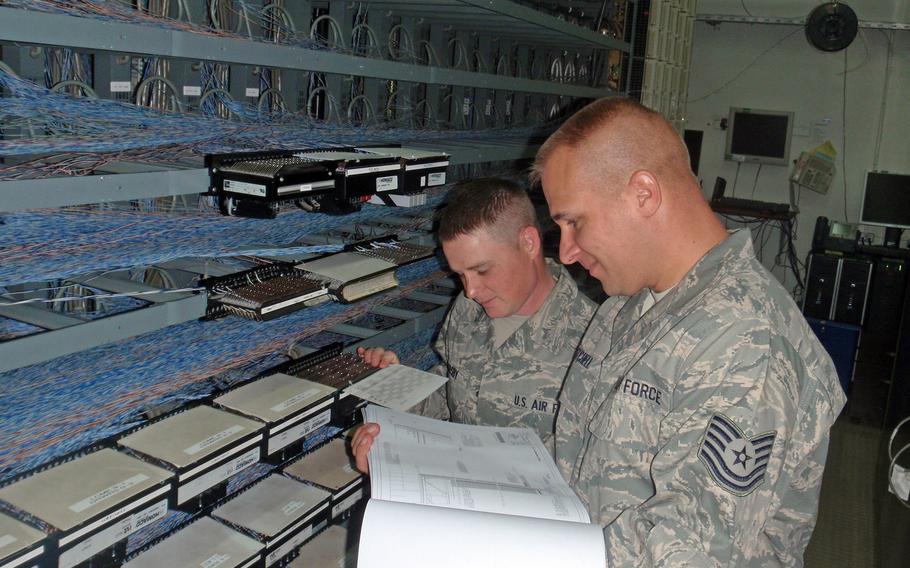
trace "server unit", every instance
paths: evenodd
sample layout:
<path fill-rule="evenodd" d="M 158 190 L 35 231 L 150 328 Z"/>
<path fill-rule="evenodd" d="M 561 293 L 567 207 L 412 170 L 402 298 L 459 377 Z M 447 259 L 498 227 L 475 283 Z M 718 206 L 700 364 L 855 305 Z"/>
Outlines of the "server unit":
<path fill-rule="evenodd" d="M 803 301 L 803 313 L 808 317 L 823 320 L 831 320 L 854 325 L 863 325 L 866 303 L 871 282 L 873 263 L 863 259 L 853 259 L 817 253 L 810 255 L 806 291 Z"/>
<path fill-rule="evenodd" d="M 841 267 L 841 258 L 836 256 L 821 254 L 812 254 L 809 259 L 806 291 L 803 300 L 803 313 L 808 317 L 824 320 L 830 320 L 834 318 L 835 300 Z"/>
<path fill-rule="evenodd" d="M 863 325 L 867 298 L 871 282 L 873 263 L 863 259 L 853 259 L 845 258 L 840 261 L 841 265 L 834 310 L 834 320 L 843 323 L 858 325 Z"/>

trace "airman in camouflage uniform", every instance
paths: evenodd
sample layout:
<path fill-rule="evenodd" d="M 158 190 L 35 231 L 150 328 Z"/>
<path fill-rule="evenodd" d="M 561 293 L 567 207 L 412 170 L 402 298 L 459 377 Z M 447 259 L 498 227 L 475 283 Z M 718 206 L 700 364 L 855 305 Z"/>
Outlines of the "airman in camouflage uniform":
<path fill-rule="evenodd" d="M 507 180 L 479 179 L 459 186 L 440 216 L 438 236 L 451 269 L 461 277 L 465 292 L 455 300 L 440 331 L 435 347 L 444 363 L 433 370 L 450 378 L 446 385 L 411 411 L 419 414 L 471 424 L 528 427 L 536 430 L 552 453 L 552 422 L 557 409 L 557 396 L 578 342 L 594 311 L 594 304 L 579 291 L 567 270 L 543 257 L 537 220 L 532 204 L 523 189 Z M 366 455 L 379 428 L 369 423 L 357 431 L 352 445 L 360 470 L 367 471 Z M 376 366 L 398 363 L 396 354 L 377 347 L 358 350 L 365 361 Z"/>
<path fill-rule="evenodd" d="M 566 263 L 578 261 L 600 280 L 610 297 L 599 309 L 583 337 L 559 399 L 555 457 L 562 473 L 589 508 L 592 520 L 603 525 L 607 566 L 799 566 L 813 529 L 831 425 L 845 402 L 833 364 L 787 293 L 756 259 L 748 230 L 729 235 L 709 210 L 688 167 L 688 156 L 673 129 L 659 116 L 630 101 L 597 101 L 574 116 L 541 148 L 534 170 L 541 177 L 552 214 L 561 227 L 561 259 Z M 573 178 L 574 158 L 592 150 L 615 156 L 601 178 Z"/>
<path fill-rule="evenodd" d="M 557 396 L 583 330 L 595 311 L 593 303 L 580 293 L 566 269 L 549 260 L 556 283 L 543 305 L 497 348 L 494 344 L 492 320 L 480 305 L 462 295 L 456 299 L 441 328 L 435 347 L 444 362 L 431 371 L 450 377 L 447 384 L 414 410 L 419 414 L 466 424 L 525 427 L 533 428 L 545 442 L 551 437 L 553 418 L 557 409 Z"/>

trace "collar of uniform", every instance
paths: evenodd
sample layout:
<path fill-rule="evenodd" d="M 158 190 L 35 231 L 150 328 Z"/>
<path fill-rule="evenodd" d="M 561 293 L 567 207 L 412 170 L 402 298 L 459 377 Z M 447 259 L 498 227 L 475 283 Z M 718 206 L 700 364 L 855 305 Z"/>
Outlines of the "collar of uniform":
<path fill-rule="evenodd" d="M 581 322 L 572 322 L 567 316 L 567 311 L 578 299 L 579 292 L 575 283 L 571 276 L 565 268 L 551 259 L 546 259 L 547 265 L 556 280 L 555 285 L 540 308 L 524 323 L 522 327 L 528 326 L 530 340 L 548 346 L 554 351 L 560 351 L 564 349 L 568 330 L 571 326 L 582 325 L 587 325 L 589 321 Z"/>
<path fill-rule="evenodd" d="M 735 266 L 730 260 L 737 259 L 747 259 L 754 256 L 751 239 L 751 234 L 748 230 L 740 229 L 731 232 L 727 238 L 707 252 L 660 302 L 639 318 L 640 308 L 648 293 L 648 289 L 643 289 L 631 296 L 619 312 L 615 320 L 612 334 L 617 342 L 624 343 L 632 342 L 641 343 L 645 336 L 649 335 L 656 321 L 671 322 L 689 311 L 693 302 L 707 290 L 713 282 Z"/>
<path fill-rule="evenodd" d="M 676 289 L 665 298 L 668 313 L 681 313 L 687 305 L 711 287 L 712 283 L 740 265 L 737 260 L 748 261 L 754 257 L 751 232 L 745 229 L 737 229 L 729 233 L 728 237 L 707 252 L 690 270 L 678 284 Z"/>

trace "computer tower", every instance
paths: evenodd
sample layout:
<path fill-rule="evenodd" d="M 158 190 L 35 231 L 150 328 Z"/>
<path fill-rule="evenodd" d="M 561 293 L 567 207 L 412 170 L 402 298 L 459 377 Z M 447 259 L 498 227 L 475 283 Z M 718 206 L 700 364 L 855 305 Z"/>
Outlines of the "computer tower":
<path fill-rule="evenodd" d="M 841 260 L 840 276 L 838 282 L 837 294 L 835 298 L 834 320 L 843 323 L 857 325 L 863 325 L 867 299 L 872 275 L 873 264 L 869 260 L 845 258 Z"/>
<path fill-rule="evenodd" d="M 904 295 L 900 328 L 896 336 L 895 355 L 893 369 L 890 379 L 890 387 L 888 396 L 887 409 L 884 425 L 888 429 L 894 426 L 901 420 L 910 416 L 910 288 L 906 288 Z"/>
<path fill-rule="evenodd" d="M 901 324 L 901 315 L 907 279 L 907 260 L 878 259 L 873 270 L 871 285 L 866 308 L 864 331 L 857 358 L 856 381 L 880 381 L 890 377 L 894 364 Z"/>
<path fill-rule="evenodd" d="M 905 289 L 908 268 L 906 260 L 880 259 L 875 264 L 868 303 L 866 320 L 869 324 L 867 334 L 872 332 L 885 338 L 893 350 L 900 327 L 902 298 Z"/>
<path fill-rule="evenodd" d="M 841 268 L 841 258 L 836 256 L 821 254 L 811 254 L 809 258 L 806 290 L 803 300 L 803 313 L 808 317 L 824 320 L 830 320 L 834 319 L 835 304 Z"/>

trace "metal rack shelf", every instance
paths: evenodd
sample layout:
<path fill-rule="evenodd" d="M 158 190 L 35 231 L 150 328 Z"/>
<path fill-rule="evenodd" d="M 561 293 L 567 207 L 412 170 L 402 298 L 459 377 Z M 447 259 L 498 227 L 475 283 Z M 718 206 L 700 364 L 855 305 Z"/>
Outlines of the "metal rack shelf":
<path fill-rule="evenodd" d="M 0 41 L 21 43 L 31 45 L 65 46 L 70 48 L 259 66 L 431 84 L 506 90 L 522 92 L 579 97 L 600 97 L 608 93 L 605 89 L 585 86 L 406 63 L 228 37 L 207 36 L 202 34 L 131 24 L 0 7 Z M 589 32 L 611 45 L 616 40 Z"/>
<path fill-rule="evenodd" d="M 205 314 L 207 300 L 205 295 L 200 294 L 161 303 L 128 312 L 92 321 L 75 324 L 7 341 L 0 342 L 0 373 L 38 363 L 142 334 L 199 318 Z"/>
<path fill-rule="evenodd" d="M 631 47 L 628 43 L 560 19 L 529 7 L 505 0 L 399 0 L 395 1 L 370 1 L 371 6 L 454 25 L 463 25 L 479 33 L 489 33 L 499 37 L 518 38 L 539 45 L 551 45 L 560 47 L 617 49 L 628 52 Z"/>
<path fill-rule="evenodd" d="M 209 184 L 208 172 L 202 167 L 163 170 L 158 166 L 146 166 L 154 171 L 126 173 L 102 173 L 97 175 L 57 177 L 43 179 L 0 181 L 0 213 L 31 209 L 61 207 L 94 203 L 103 203 L 203 193 Z M 414 147 L 447 152 L 450 156 L 452 165 L 516 160 L 533 158 L 540 144 L 517 138 L 503 138 L 498 140 L 461 142 L 454 140 L 443 140 L 426 143 L 407 144 Z M 109 170 L 118 170 L 143 168 L 143 164 L 125 164 L 122 168 L 115 165 L 105 166 Z"/>

